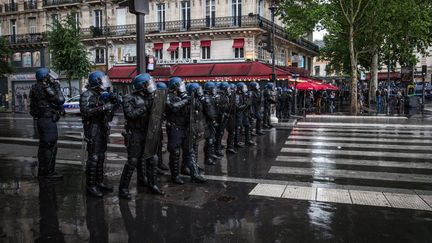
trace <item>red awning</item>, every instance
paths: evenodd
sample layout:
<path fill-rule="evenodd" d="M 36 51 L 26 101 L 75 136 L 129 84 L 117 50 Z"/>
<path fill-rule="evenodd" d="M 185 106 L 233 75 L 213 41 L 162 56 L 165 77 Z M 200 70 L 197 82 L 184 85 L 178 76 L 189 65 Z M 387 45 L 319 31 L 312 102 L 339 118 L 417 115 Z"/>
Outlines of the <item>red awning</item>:
<path fill-rule="evenodd" d="M 113 66 L 112 68 L 108 70 L 107 74 L 111 81 L 114 82 L 131 82 L 131 78 L 130 75 L 136 70 L 136 66 Z"/>
<path fill-rule="evenodd" d="M 211 45 L 211 40 L 201 40 L 201 42 L 200 46 L 203 47 L 210 47 Z"/>
<path fill-rule="evenodd" d="M 177 50 L 179 46 L 179 42 L 172 42 L 171 41 L 170 46 L 167 50 L 169 52 L 173 52 Z"/>
<path fill-rule="evenodd" d="M 191 44 L 188 40 L 187 42 L 182 42 L 181 45 L 183 48 L 188 48 L 192 45 Z"/>
<path fill-rule="evenodd" d="M 243 48 L 244 46 L 244 39 L 235 39 L 233 40 L 233 44 L 232 48 Z"/>
<path fill-rule="evenodd" d="M 163 47 L 163 43 L 154 43 L 154 45 L 153 49 L 156 50 L 161 50 Z"/>

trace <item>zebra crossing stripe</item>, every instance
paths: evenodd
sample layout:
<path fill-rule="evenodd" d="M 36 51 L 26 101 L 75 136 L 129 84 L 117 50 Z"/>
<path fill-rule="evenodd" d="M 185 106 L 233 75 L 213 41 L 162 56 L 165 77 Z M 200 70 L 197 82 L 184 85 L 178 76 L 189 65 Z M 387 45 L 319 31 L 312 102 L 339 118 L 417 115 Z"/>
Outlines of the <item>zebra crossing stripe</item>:
<path fill-rule="evenodd" d="M 409 182 L 418 183 L 432 183 L 432 176 L 423 174 L 400 173 L 384 172 L 367 171 L 349 170 L 336 169 L 318 168 L 307 168 L 293 167 L 271 166 L 269 173 L 277 174 L 294 175 L 321 177 L 343 178 L 356 179 L 378 180 L 387 181 Z"/>
<path fill-rule="evenodd" d="M 356 143 L 341 143 L 333 142 L 313 141 L 291 140 L 285 141 L 285 145 L 294 146 L 308 146 L 327 147 L 354 148 L 377 149 L 398 149 L 407 151 L 412 150 L 422 150 L 426 153 L 430 152 L 431 145 L 406 145 L 384 144 L 374 144 L 360 143 L 362 144 Z"/>
<path fill-rule="evenodd" d="M 372 151 L 360 151 L 354 150 L 322 149 L 300 148 L 295 148 L 289 147 L 291 148 L 282 148 L 280 152 L 287 153 L 301 153 L 314 154 L 337 155 L 363 156 L 372 157 L 385 157 L 398 158 L 419 159 L 430 159 L 432 156 L 432 154 L 426 153 L 412 153 L 394 152 Z"/>
<path fill-rule="evenodd" d="M 432 198 L 430 195 L 406 194 L 402 193 L 377 192 L 357 190 L 337 189 L 332 188 L 312 187 L 266 184 L 258 183 L 249 193 L 250 196 L 258 196 L 271 197 L 285 199 L 303 200 L 323 202 L 338 203 L 356 205 L 362 205 L 382 207 L 401 208 L 405 209 L 418 210 L 432 211 L 432 206 L 426 202 L 425 198 L 429 199 Z"/>
<path fill-rule="evenodd" d="M 314 128 L 308 127 L 297 127 L 293 129 L 293 131 L 312 132 L 353 132 L 370 134 L 371 133 L 388 134 L 415 135 L 431 135 L 432 133 L 430 130 L 421 130 L 397 129 L 391 128 L 393 129 L 372 129 L 366 128 L 362 129 L 352 128 L 330 128 L 312 127 Z"/>
<path fill-rule="evenodd" d="M 349 142 L 347 141 L 362 142 L 374 142 L 391 143 L 395 144 L 396 143 L 402 144 L 409 143 L 428 144 L 432 146 L 432 139 L 412 139 L 406 138 L 408 139 L 386 138 L 368 138 L 352 137 L 348 137 L 326 136 L 308 136 L 298 135 L 294 135 L 289 137 L 290 140 L 294 140 L 298 139 L 305 140 L 314 140 L 335 141 L 344 141 Z"/>
<path fill-rule="evenodd" d="M 322 157 L 290 156 L 277 156 L 276 161 L 284 162 L 289 163 L 314 163 L 321 164 L 319 163 L 328 164 L 355 165 L 364 166 L 387 167 L 403 168 L 420 169 L 432 169 L 432 163 L 426 162 L 398 162 L 394 161 L 372 160 L 351 159 L 331 158 Z"/>
<path fill-rule="evenodd" d="M 291 133 L 292 135 L 309 136 L 336 136 L 347 137 L 366 138 L 388 138 L 407 139 L 405 138 L 414 139 L 426 139 L 430 138 L 430 137 L 423 135 L 411 135 L 389 134 L 381 134 L 377 133 L 373 134 L 355 133 L 347 132 L 343 133 L 327 132 L 312 132 L 296 131 L 292 131 Z"/>
<path fill-rule="evenodd" d="M 306 118 L 317 118 L 324 119 L 322 118 L 341 119 L 348 119 L 353 120 L 351 119 L 362 120 L 379 120 L 377 119 L 384 120 L 407 120 L 408 118 L 409 117 L 399 116 L 359 116 L 341 115 L 306 115 Z"/>
<path fill-rule="evenodd" d="M 400 128 L 415 129 L 419 129 L 432 128 L 432 125 L 427 125 L 421 124 L 423 125 L 409 124 L 394 124 L 372 123 L 354 123 L 332 122 L 299 122 L 298 121 L 297 126 L 314 127 L 318 126 L 321 127 L 370 127 L 391 128 Z"/>

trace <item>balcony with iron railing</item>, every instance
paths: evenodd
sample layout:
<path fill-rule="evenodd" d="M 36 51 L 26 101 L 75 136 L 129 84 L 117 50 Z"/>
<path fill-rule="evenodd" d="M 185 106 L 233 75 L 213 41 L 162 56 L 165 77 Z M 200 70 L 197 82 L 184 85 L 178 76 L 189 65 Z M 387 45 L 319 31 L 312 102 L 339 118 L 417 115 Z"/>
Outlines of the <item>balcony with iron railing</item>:
<path fill-rule="evenodd" d="M 41 43 L 46 40 L 46 34 L 44 33 L 34 33 L 30 34 L 20 34 L 4 36 L 8 39 L 10 45 L 29 44 L 36 44 Z"/>
<path fill-rule="evenodd" d="M 37 9 L 37 2 L 35 1 L 25 1 L 24 4 L 24 10 L 30 10 Z"/>
<path fill-rule="evenodd" d="M 77 4 L 81 2 L 78 0 L 44 0 L 43 2 L 43 6 L 45 7 L 49 7 L 61 5 L 70 4 Z"/>
<path fill-rule="evenodd" d="M 266 31 L 271 31 L 272 22 L 259 16 L 255 15 L 253 16 L 225 17 L 220 17 L 213 19 L 194 19 L 187 21 L 167 21 L 163 23 L 158 22 L 148 23 L 145 24 L 145 33 L 147 34 L 181 32 L 208 30 L 231 29 L 258 27 Z M 129 25 L 108 26 L 98 27 L 82 28 L 80 31 L 82 38 L 86 39 L 93 38 L 104 37 L 106 33 L 110 37 L 117 37 L 135 35 L 136 33 L 136 24 L 131 24 Z M 311 42 L 303 38 L 295 39 L 291 38 L 287 32 L 285 31 L 283 27 L 276 25 L 275 28 L 275 35 L 288 40 L 310 50 L 317 52 L 319 51 L 319 47 Z"/>
<path fill-rule="evenodd" d="M 4 11 L 7 12 L 14 12 L 18 11 L 18 4 L 16 3 L 12 3 L 8 4 L 4 4 Z"/>

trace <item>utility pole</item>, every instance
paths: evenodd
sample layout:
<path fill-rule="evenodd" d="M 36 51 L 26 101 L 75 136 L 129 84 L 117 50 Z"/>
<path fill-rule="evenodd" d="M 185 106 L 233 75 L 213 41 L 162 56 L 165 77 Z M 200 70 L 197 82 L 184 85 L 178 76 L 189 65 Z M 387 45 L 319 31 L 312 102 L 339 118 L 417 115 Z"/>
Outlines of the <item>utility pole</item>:
<path fill-rule="evenodd" d="M 422 108 L 421 106 L 422 112 L 423 112 L 425 104 L 425 77 L 427 73 L 427 67 L 426 65 L 422 65 Z"/>
<path fill-rule="evenodd" d="M 105 35 L 105 73 L 107 73 L 109 69 L 109 63 L 108 65 L 109 60 L 108 49 L 108 28 L 109 30 L 108 23 L 108 19 L 107 2 L 108 0 L 100 0 L 102 4 L 102 1 L 103 1 L 104 5 L 105 24 L 104 37 Z"/>
<path fill-rule="evenodd" d="M 276 82 L 275 63 L 275 12 L 277 7 L 276 6 L 273 2 L 272 4 L 269 9 L 270 9 L 271 13 L 271 20 L 272 24 L 271 35 L 271 44 L 272 62 L 272 72 L 271 77 L 272 75 L 272 80 L 271 80 L 276 86 Z"/>
<path fill-rule="evenodd" d="M 390 92 L 391 94 L 390 85 L 390 54 L 388 54 L 388 64 L 387 66 L 388 68 L 387 72 L 388 70 L 387 76 L 388 80 L 387 81 L 387 103 L 386 101 L 387 109 L 387 115 L 390 115 Z"/>
<path fill-rule="evenodd" d="M 137 70 L 139 74 L 146 72 L 145 37 L 145 15 L 149 13 L 149 4 L 148 0 L 129 0 L 129 12 L 136 14 L 137 45 L 136 43 L 137 57 Z"/>

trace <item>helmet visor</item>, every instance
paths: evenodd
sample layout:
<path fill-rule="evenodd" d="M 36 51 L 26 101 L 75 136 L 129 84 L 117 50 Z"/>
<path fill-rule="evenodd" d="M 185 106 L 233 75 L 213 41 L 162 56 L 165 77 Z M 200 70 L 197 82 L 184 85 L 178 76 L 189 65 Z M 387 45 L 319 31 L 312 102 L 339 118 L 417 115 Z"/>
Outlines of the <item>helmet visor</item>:
<path fill-rule="evenodd" d="M 186 86 L 184 82 L 180 82 L 179 85 L 178 90 L 181 94 L 182 93 L 186 92 Z"/>
<path fill-rule="evenodd" d="M 101 88 L 104 90 L 109 92 L 112 91 L 112 84 L 108 76 L 104 75 L 105 76 L 101 77 Z"/>
<path fill-rule="evenodd" d="M 49 73 L 49 77 L 53 80 L 59 80 L 59 75 L 52 70 L 50 70 Z"/>
<path fill-rule="evenodd" d="M 242 92 L 245 93 L 249 90 L 248 89 L 246 85 L 243 85 L 242 88 Z"/>
<path fill-rule="evenodd" d="M 153 78 L 149 80 L 146 87 L 146 92 L 151 93 L 155 92 L 157 88 L 156 85 L 156 84 L 153 79 Z"/>
<path fill-rule="evenodd" d="M 203 90 L 201 86 L 200 86 L 196 88 L 196 92 L 197 96 L 200 96 L 198 97 L 203 96 Z"/>

